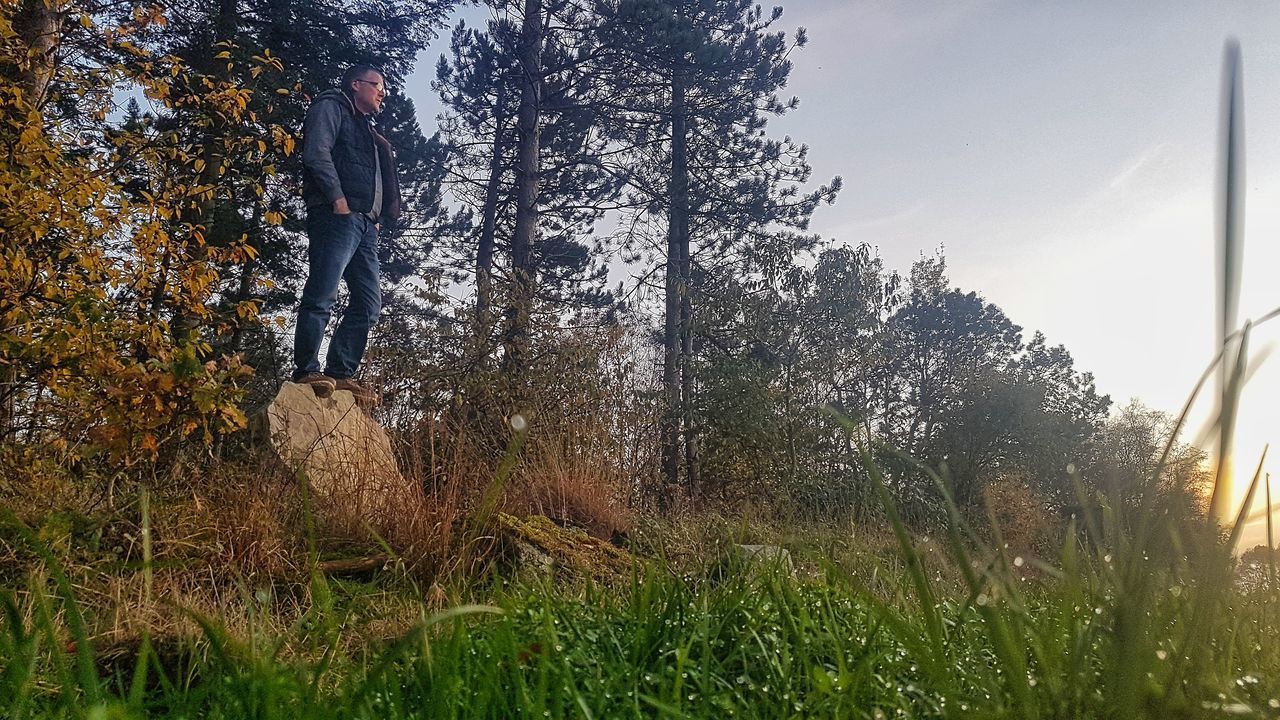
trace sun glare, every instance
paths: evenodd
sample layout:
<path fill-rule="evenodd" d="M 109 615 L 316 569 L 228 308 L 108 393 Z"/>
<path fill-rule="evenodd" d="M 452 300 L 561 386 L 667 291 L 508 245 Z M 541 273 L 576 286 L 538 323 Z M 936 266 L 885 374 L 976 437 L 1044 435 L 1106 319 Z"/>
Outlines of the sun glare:
<path fill-rule="evenodd" d="M 1266 541 L 1266 481 L 1276 463 L 1276 453 L 1280 451 L 1275 442 L 1280 424 L 1280 405 L 1275 401 L 1280 395 L 1280 368 L 1275 359 L 1265 360 L 1265 352 L 1256 355 L 1252 364 L 1252 375 L 1241 396 L 1232 458 L 1233 476 L 1230 484 L 1231 518 L 1236 518 L 1246 499 L 1253 476 L 1265 451 L 1271 446 L 1261 470 L 1258 487 L 1247 511 L 1247 521 L 1237 551 L 1242 552 Z M 1275 328 L 1263 326 L 1256 331 L 1255 345 L 1263 346 L 1258 340 L 1280 334 Z M 1273 479 L 1272 495 L 1274 503 L 1280 502 Z"/>

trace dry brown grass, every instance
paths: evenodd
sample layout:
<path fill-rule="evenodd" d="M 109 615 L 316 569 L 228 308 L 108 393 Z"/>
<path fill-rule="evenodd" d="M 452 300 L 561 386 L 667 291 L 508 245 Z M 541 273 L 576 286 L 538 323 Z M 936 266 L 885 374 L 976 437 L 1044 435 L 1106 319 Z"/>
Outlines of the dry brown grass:
<path fill-rule="evenodd" d="M 996 480 L 983 491 L 984 502 L 990 510 L 990 517 L 997 525 L 1005 547 L 1011 555 L 1023 555 L 1041 557 L 1056 557 L 1061 548 L 1061 541 L 1064 531 L 1062 519 L 1048 509 L 1048 502 L 1021 477 L 1003 477 Z M 974 523 L 981 527 L 984 523 Z"/>
<path fill-rule="evenodd" d="M 618 472 L 600 459 L 578 449 L 571 443 L 557 442 L 543 442 L 534 449 L 508 496 L 507 508 L 526 514 L 546 515 L 554 520 L 582 528 L 595 537 L 608 540 L 629 533 L 634 521 L 633 513 L 623 500 L 621 488 L 626 486 L 625 479 L 619 477 Z"/>
<path fill-rule="evenodd" d="M 206 564 L 212 579 L 225 580 L 300 577 L 306 565 L 306 542 L 302 534 L 303 516 L 301 496 L 297 484 L 284 469 L 266 460 L 244 466 L 230 465 L 185 493 L 158 497 L 153 504 L 152 522 L 158 562 L 177 561 L 194 570 Z"/>
<path fill-rule="evenodd" d="M 191 613 L 215 617 L 231 636 L 248 640 L 257 632 L 277 635 L 311 606 L 309 580 L 315 560 L 383 553 L 392 557 L 390 568 L 360 592 L 360 607 L 343 642 L 360 643 L 370 638 L 394 636 L 417 620 L 424 610 L 448 600 L 442 587 L 465 587 L 476 574 L 496 567 L 487 558 L 497 544 L 472 517 L 488 491 L 501 486 L 496 509 L 520 516 L 543 514 L 607 540 L 633 529 L 637 476 L 648 462 L 636 437 L 616 430 L 611 403 L 634 402 L 633 394 L 568 381 L 581 358 L 561 355 L 547 373 L 561 380 L 529 414 L 533 426 L 508 472 L 498 468 L 514 436 L 502 413 L 474 411 L 465 422 L 456 413 L 408 412 L 392 436 L 405 485 L 370 490 L 356 478 L 349 491 L 311 497 L 302 490 L 294 473 L 263 447 L 231 460 L 215 460 L 205 454 L 177 459 L 161 479 L 152 471 L 144 483 L 135 467 L 123 482 L 112 483 L 68 472 L 68 466 L 54 462 L 54 472 L 0 480 L 0 502 L 21 506 L 22 521 L 39 530 L 55 510 L 91 518 L 97 526 L 95 539 L 68 529 L 60 543 L 81 550 L 59 556 L 74 582 L 97 644 L 126 647 L 144 631 L 182 643 L 200 635 Z M 148 595 L 142 573 L 142 519 L 138 499 L 144 484 L 151 489 L 149 525 L 154 557 L 154 582 Z M 0 534 L 0 577 L 23 578 L 40 567 L 30 553 L 21 554 Z M 25 474 L 32 465 L 12 464 Z"/>

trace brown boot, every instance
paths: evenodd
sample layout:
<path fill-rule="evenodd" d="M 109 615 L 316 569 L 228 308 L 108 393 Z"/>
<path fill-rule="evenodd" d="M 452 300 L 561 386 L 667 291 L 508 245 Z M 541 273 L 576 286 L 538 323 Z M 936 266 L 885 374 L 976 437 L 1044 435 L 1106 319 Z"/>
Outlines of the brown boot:
<path fill-rule="evenodd" d="M 309 385 L 317 397 L 326 398 L 330 397 L 336 388 L 336 383 L 334 379 L 319 372 L 310 372 L 294 378 L 293 382 L 298 384 Z"/>
<path fill-rule="evenodd" d="M 380 396 L 376 391 L 349 378 L 333 379 L 337 391 L 345 390 L 351 392 L 357 404 L 365 408 L 370 408 L 377 407 L 380 403 Z"/>

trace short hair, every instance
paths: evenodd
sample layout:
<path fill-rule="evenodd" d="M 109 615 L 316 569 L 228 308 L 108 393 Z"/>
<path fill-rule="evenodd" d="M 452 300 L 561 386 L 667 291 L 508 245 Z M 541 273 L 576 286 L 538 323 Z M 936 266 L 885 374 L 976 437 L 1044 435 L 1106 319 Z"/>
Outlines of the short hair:
<path fill-rule="evenodd" d="M 350 91 L 352 82 L 359 80 L 364 80 L 369 73 L 376 73 L 385 80 L 385 75 L 381 69 L 375 66 L 366 64 L 357 64 L 347 69 L 343 74 L 341 80 L 341 88 L 345 93 Z"/>

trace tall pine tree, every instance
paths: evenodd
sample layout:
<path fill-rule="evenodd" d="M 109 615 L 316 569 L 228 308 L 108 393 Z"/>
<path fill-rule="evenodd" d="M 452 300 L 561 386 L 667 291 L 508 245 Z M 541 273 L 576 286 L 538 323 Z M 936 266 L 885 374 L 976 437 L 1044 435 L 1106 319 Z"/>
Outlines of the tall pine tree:
<path fill-rule="evenodd" d="M 598 245 L 589 241 L 595 222 L 615 204 L 621 182 L 599 168 L 607 139 L 595 124 L 596 73 L 591 29 L 594 19 L 571 3 L 559 1 L 494 5 L 501 17 L 490 21 L 483 32 L 460 24 L 453 33 L 450 57 L 441 57 L 434 86 L 447 107 L 441 123 L 451 150 L 451 178 L 456 196 L 476 209 L 479 218 L 467 247 L 456 253 L 460 264 L 473 265 L 476 295 L 474 308 L 475 360 L 483 362 L 496 346 L 491 340 L 496 323 L 492 308 L 501 301 L 506 307 L 502 339 L 504 372 L 516 386 L 529 365 L 535 309 L 545 306 L 554 313 L 569 308 L 606 306 L 610 299 L 599 287 L 605 268 L 599 260 Z"/>
<path fill-rule="evenodd" d="M 802 30 L 790 44 L 783 33 L 770 31 L 782 12 L 778 7 L 768 16 L 745 0 L 603 0 L 596 10 L 607 19 L 600 31 L 602 45 L 618 49 L 607 57 L 612 95 L 605 122 L 615 142 L 630 151 L 619 156 L 613 171 L 626 179 L 639 211 L 666 216 L 663 345 L 663 392 L 665 411 L 661 424 L 662 472 L 669 484 L 677 485 L 682 473 L 688 486 L 698 483 L 695 354 L 696 274 L 740 263 L 736 272 L 771 272 L 789 262 L 792 251 L 811 240 L 798 235 L 819 203 L 833 201 L 841 180 L 808 192 L 799 189 L 810 175 L 804 146 L 766 136 L 767 117 L 781 115 L 797 106 L 797 100 L 779 100 L 791 68 L 787 53 L 805 42 Z"/>

